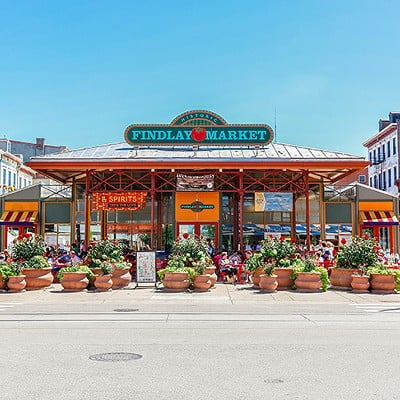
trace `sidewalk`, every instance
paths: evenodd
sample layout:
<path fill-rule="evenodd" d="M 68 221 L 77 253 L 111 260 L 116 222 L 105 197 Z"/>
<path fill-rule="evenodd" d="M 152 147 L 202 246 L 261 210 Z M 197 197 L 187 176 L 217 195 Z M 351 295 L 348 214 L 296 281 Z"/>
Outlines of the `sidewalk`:
<path fill-rule="evenodd" d="M 177 293 L 166 292 L 151 285 L 141 285 L 135 289 L 135 284 L 131 283 L 129 288 L 107 292 L 95 292 L 89 291 L 73 293 L 64 293 L 60 284 L 54 284 L 48 289 L 37 291 L 28 291 L 21 293 L 0 293 L 0 309 L 2 303 L 13 302 L 17 304 L 22 304 L 31 311 L 49 310 L 49 304 L 54 312 L 68 310 L 72 312 L 89 312 L 93 311 L 114 312 L 119 309 L 149 312 L 229 312 L 235 313 L 246 312 L 258 313 L 291 312 L 305 312 L 322 307 L 325 312 L 344 312 L 349 304 L 376 304 L 399 303 L 400 307 L 400 294 L 385 295 L 368 294 L 355 294 L 345 291 L 330 290 L 319 293 L 302 293 L 294 291 L 281 291 L 271 294 L 263 293 L 249 285 L 218 284 L 208 292 L 202 293 L 188 291 Z"/>

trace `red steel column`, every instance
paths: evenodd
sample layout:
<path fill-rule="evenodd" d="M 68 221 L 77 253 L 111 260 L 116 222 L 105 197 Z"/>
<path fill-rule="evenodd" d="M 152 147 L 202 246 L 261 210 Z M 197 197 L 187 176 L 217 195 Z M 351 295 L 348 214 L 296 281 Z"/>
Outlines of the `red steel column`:
<path fill-rule="evenodd" d="M 155 173 L 153 169 L 151 172 L 151 192 L 150 190 L 151 198 L 151 241 L 150 245 L 152 250 L 154 250 L 155 242 L 154 238 L 155 218 L 156 215 L 155 212 Z"/>
<path fill-rule="evenodd" d="M 305 188 L 306 208 L 306 247 L 307 251 L 310 251 L 310 244 L 311 246 L 310 239 L 310 233 L 311 235 L 310 226 L 310 209 L 309 188 L 309 172 L 305 170 Z"/>
<path fill-rule="evenodd" d="M 240 170 L 239 177 L 239 237 L 240 251 L 244 252 L 244 238 L 243 233 L 244 213 L 244 199 L 243 178 L 243 170 Z"/>
<path fill-rule="evenodd" d="M 91 194 L 90 189 L 90 171 L 87 170 L 86 173 L 85 197 L 85 248 L 87 252 L 87 250 L 90 244 L 90 232 L 91 220 L 90 199 Z"/>

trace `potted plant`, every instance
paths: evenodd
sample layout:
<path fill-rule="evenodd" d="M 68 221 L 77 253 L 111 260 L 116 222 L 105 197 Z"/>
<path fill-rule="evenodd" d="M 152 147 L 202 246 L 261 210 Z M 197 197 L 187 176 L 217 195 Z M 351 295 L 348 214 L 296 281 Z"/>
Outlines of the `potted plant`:
<path fill-rule="evenodd" d="M 259 286 L 262 291 L 264 292 L 271 293 L 275 292 L 276 288 L 278 287 L 277 276 L 274 272 L 275 268 L 275 263 L 270 262 L 266 262 L 263 269 L 264 273 L 260 276 Z"/>
<path fill-rule="evenodd" d="M 210 275 L 205 273 L 205 268 L 213 262 L 208 252 L 208 245 L 205 239 L 189 235 L 185 233 L 182 238 L 178 238 L 172 245 L 172 250 L 165 269 L 158 272 L 158 275 L 163 284 L 164 288 L 171 291 L 178 291 L 187 290 L 189 286 L 193 283 L 196 290 L 200 290 L 204 291 L 209 289 L 211 285 Z"/>
<path fill-rule="evenodd" d="M 400 270 L 389 269 L 386 265 L 378 262 L 372 266 L 368 268 L 367 272 L 370 277 L 370 284 L 372 293 L 383 294 L 388 294 L 395 293 L 395 289 L 400 290 Z"/>
<path fill-rule="evenodd" d="M 65 267 L 60 270 L 57 276 L 65 292 L 74 292 L 81 291 L 87 288 L 90 278 L 94 275 L 90 268 L 85 265 L 81 265 L 77 263 L 75 263 L 70 266 Z"/>
<path fill-rule="evenodd" d="M 26 290 L 35 290 L 42 289 L 51 285 L 53 281 L 53 276 L 51 273 L 51 268 L 47 260 L 43 255 L 45 252 L 45 243 L 42 237 L 38 236 L 33 236 L 29 234 L 23 234 L 16 239 L 11 245 L 11 255 L 14 262 L 18 262 L 23 264 L 22 272 L 26 277 Z"/>
<path fill-rule="evenodd" d="M 370 278 L 368 272 L 368 268 L 367 266 L 363 266 L 359 268 L 359 270 L 352 274 L 351 286 L 353 290 L 351 291 L 354 293 L 360 294 L 369 292 L 370 282 Z"/>
<path fill-rule="evenodd" d="M 9 270 L 7 272 L 8 277 L 7 278 L 7 283 L 8 291 L 11 292 L 20 292 L 25 290 L 26 284 L 25 275 L 22 274 L 22 263 L 16 262 L 10 262 L 8 266 Z"/>
<path fill-rule="evenodd" d="M 97 275 L 95 276 L 94 285 L 96 289 L 96 291 L 107 291 L 111 290 L 112 286 L 112 273 L 114 269 L 113 264 L 109 261 L 103 261 L 100 266 L 102 273 L 101 275 Z"/>
<path fill-rule="evenodd" d="M 336 267 L 331 268 L 330 280 L 331 282 L 332 288 L 348 290 L 352 288 L 351 284 L 354 274 L 360 275 L 360 269 L 366 266 L 374 265 L 378 260 L 378 252 L 380 247 L 376 240 L 366 235 L 364 237 L 356 236 L 352 236 L 351 241 L 347 242 L 346 239 L 342 239 L 342 244 L 336 256 Z"/>
<path fill-rule="evenodd" d="M 130 284 L 131 280 L 131 276 L 129 272 L 132 265 L 131 263 L 124 261 L 122 255 L 120 261 L 116 261 L 112 263 L 114 268 L 112 272 L 112 289 L 120 289 L 126 287 Z"/>
<path fill-rule="evenodd" d="M 254 252 L 247 261 L 246 264 L 246 268 L 251 274 L 251 280 L 255 289 L 259 289 L 260 275 L 262 275 L 264 271 L 263 267 L 264 257 L 260 252 Z"/>
<path fill-rule="evenodd" d="M 292 277 L 297 290 L 301 292 L 313 292 L 326 291 L 329 286 L 329 282 L 328 273 L 326 269 L 317 265 L 316 259 L 312 257 L 308 257 L 303 260 L 298 259 L 294 264 Z"/>
<path fill-rule="evenodd" d="M 246 263 L 246 268 L 250 271 L 252 271 L 252 280 L 255 287 L 259 287 L 259 276 L 264 273 L 264 263 L 270 263 L 274 264 L 274 272 L 277 276 L 278 290 L 283 290 L 291 288 L 293 285 L 293 280 L 291 279 L 292 271 L 292 261 L 298 257 L 298 250 L 295 238 L 286 238 L 282 236 L 279 238 L 271 236 L 261 242 L 260 253 L 254 253 Z"/>

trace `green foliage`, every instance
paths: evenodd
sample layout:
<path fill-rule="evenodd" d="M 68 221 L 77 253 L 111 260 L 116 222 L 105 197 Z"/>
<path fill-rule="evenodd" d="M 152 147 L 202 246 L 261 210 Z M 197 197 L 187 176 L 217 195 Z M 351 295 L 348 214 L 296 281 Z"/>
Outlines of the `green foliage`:
<path fill-rule="evenodd" d="M 84 265 L 76 264 L 71 265 L 73 266 L 65 267 L 61 268 L 61 269 L 57 275 L 58 278 L 61 282 L 63 279 L 63 272 L 86 272 L 86 278 L 89 279 L 93 277 L 94 275 L 90 268 L 88 266 Z"/>
<path fill-rule="evenodd" d="M 28 260 L 35 256 L 42 256 L 45 252 L 45 243 L 42 237 L 38 236 L 30 236 L 26 235 L 18 238 L 11 244 L 11 255 L 14 260 Z"/>
<path fill-rule="evenodd" d="M 400 270 L 387 268 L 387 266 L 381 263 L 376 263 L 374 266 L 367 268 L 366 273 L 369 277 L 372 274 L 395 275 L 396 287 L 396 291 L 400 291 Z"/>
<path fill-rule="evenodd" d="M 113 263 L 114 269 L 127 269 L 131 268 L 132 264 L 128 262 L 124 261 L 118 261 Z"/>
<path fill-rule="evenodd" d="M 167 267 L 170 268 L 180 269 L 185 267 L 193 269 L 197 275 L 204 273 L 206 267 L 214 265 L 208 251 L 208 245 L 205 239 L 192 236 L 188 236 L 187 238 L 177 239 L 172 246 L 172 252 L 167 263 Z"/>
<path fill-rule="evenodd" d="M 338 268 L 354 269 L 359 268 L 364 268 L 375 265 L 378 261 L 378 254 L 380 247 L 376 239 L 372 238 L 356 236 L 352 236 L 351 242 L 345 243 L 339 250 L 336 256 L 336 263 Z"/>
<path fill-rule="evenodd" d="M 123 252 L 126 245 L 122 242 L 118 241 L 114 241 L 107 239 L 103 240 L 92 242 L 91 247 L 88 253 L 88 257 L 93 261 L 97 259 L 105 261 L 106 260 L 114 261 L 114 262 L 123 260 Z"/>
<path fill-rule="evenodd" d="M 263 271 L 265 275 L 269 276 L 273 276 L 274 274 L 275 267 L 275 263 L 267 262 L 265 262 L 263 266 Z"/>
<path fill-rule="evenodd" d="M 103 275 L 110 275 L 114 271 L 114 267 L 112 263 L 109 261 L 103 261 L 100 265 L 100 267 L 102 271 Z"/>
<path fill-rule="evenodd" d="M 40 255 L 36 255 L 29 259 L 24 261 L 24 268 L 32 268 L 37 269 L 50 268 L 50 265 L 48 261 L 44 256 Z"/>
<path fill-rule="evenodd" d="M 197 273 L 193 268 L 189 267 L 178 267 L 180 268 L 172 267 L 168 267 L 167 265 L 167 267 L 158 271 L 157 273 L 160 280 L 162 282 L 166 273 L 181 272 L 188 273 L 188 277 L 191 282 L 192 282 Z"/>
<path fill-rule="evenodd" d="M 5 263 L 5 262 L 0 264 L 0 275 L 4 278 L 2 279 L 6 280 L 10 277 L 8 276 L 12 276 L 12 272 L 13 272 L 9 265 L 9 264 Z"/>
<path fill-rule="evenodd" d="M 252 254 L 246 263 L 246 270 L 253 271 L 259 268 L 265 269 L 265 263 L 272 264 L 276 267 L 283 268 L 289 268 L 298 255 L 298 251 L 296 243 L 290 239 L 271 237 L 270 237 L 262 241 L 260 251 Z"/>
<path fill-rule="evenodd" d="M 22 270 L 24 267 L 24 263 L 15 261 L 8 263 L 10 270 L 9 276 L 18 276 L 22 275 Z"/>
<path fill-rule="evenodd" d="M 266 259 L 280 260 L 283 259 L 296 258 L 298 251 L 296 243 L 289 238 L 287 239 L 283 237 L 278 238 L 276 237 L 269 237 L 262 241 L 260 251 Z"/>

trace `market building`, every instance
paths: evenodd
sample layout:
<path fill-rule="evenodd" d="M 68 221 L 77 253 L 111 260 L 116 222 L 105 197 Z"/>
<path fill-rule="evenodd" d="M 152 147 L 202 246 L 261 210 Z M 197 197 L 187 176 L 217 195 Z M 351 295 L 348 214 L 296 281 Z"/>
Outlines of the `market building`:
<path fill-rule="evenodd" d="M 61 199 L 40 205 L 38 213 L 38 233 L 56 236 L 57 246 L 84 240 L 86 244 L 94 237 L 107 237 L 127 240 L 133 248 L 149 248 L 168 251 L 173 240 L 185 232 L 211 238 L 219 249 L 242 249 L 254 245 L 268 235 L 296 237 L 307 246 L 318 239 L 328 239 L 338 244 L 341 238 L 360 233 L 365 222 L 374 223 L 370 214 L 363 214 L 354 196 L 340 194 L 334 184 L 349 175 L 360 171 L 368 165 L 363 157 L 342 153 L 274 142 L 272 128 L 263 124 L 229 124 L 219 115 L 209 111 L 197 110 L 183 113 L 166 125 L 131 125 L 125 131 L 125 141 L 31 158 L 29 166 L 42 174 L 71 188 L 71 200 Z M 397 205 L 392 201 L 392 206 L 386 206 L 390 225 L 397 225 Z M 397 251 L 397 229 L 392 229 L 388 246 Z M 57 232 L 63 232 L 63 243 L 59 242 Z"/>

